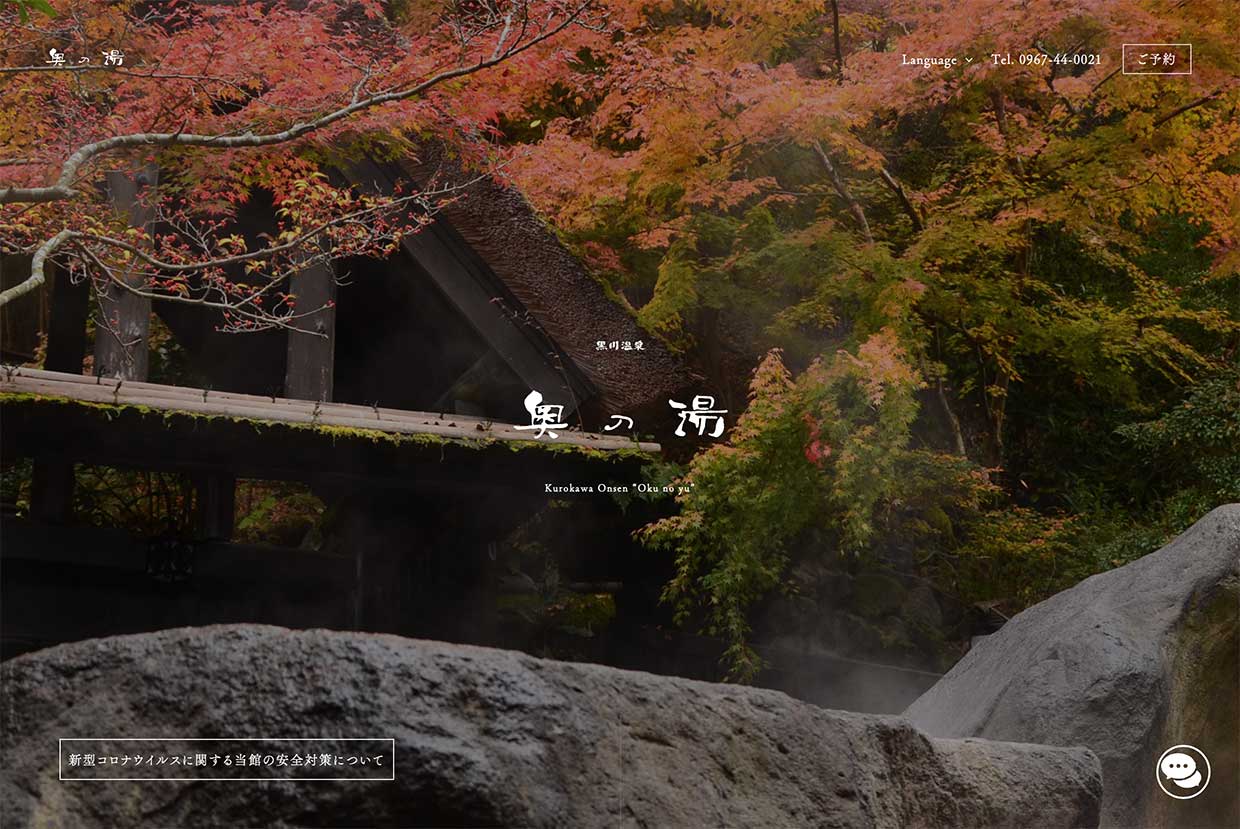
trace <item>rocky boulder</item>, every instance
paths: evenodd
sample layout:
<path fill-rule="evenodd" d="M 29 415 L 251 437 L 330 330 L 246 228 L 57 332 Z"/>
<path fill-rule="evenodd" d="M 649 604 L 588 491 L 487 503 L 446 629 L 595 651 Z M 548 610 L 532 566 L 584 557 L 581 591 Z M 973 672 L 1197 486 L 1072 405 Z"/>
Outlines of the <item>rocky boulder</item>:
<path fill-rule="evenodd" d="M 775 692 L 537 659 L 519 653 L 374 635 L 242 625 L 183 629 L 81 642 L 24 655 L 1 666 L 4 768 L 0 801 L 5 827 L 409 826 L 894 827 L 1072 827 L 1096 825 L 1101 790 L 1098 763 L 1090 751 L 974 740 L 928 739 L 902 719 L 822 710 Z M 58 779 L 57 737 L 395 737 L 395 779 L 391 782 L 63 782 Z"/>
<path fill-rule="evenodd" d="M 926 732 L 943 737 L 977 737 L 1055 745 L 1087 745 L 1101 757 L 1104 777 L 1103 826 L 1240 827 L 1240 716 L 1240 504 L 1214 510 L 1168 546 L 1123 567 L 1093 577 L 1021 613 L 970 651 L 946 676 L 910 706 L 905 715 Z M 1174 800 L 1160 792 L 1154 773 L 1162 751 L 1179 744 L 1193 745 L 1206 753 L 1212 768 L 1212 785 L 1192 800 Z"/>

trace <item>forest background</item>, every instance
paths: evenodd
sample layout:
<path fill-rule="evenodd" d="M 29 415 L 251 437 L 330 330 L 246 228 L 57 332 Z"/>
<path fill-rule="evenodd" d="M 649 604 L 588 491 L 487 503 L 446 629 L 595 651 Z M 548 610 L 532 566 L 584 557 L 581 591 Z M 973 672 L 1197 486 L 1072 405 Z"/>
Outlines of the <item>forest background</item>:
<path fill-rule="evenodd" d="M 960 600 L 1016 611 L 1088 576 L 1148 553 L 1219 503 L 1240 500 L 1240 62 L 1235 45 L 1240 9 L 1224 0 L 1074 0 L 614 2 L 590 8 L 589 25 L 569 25 L 491 68 L 266 147 L 187 146 L 175 139 L 160 147 L 161 187 L 186 216 L 233 211 L 256 186 L 273 191 L 292 234 L 376 206 L 325 183 L 320 172 L 342 151 L 401 152 L 432 136 L 445 139 L 469 161 L 513 181 L 619 303 L 690 362 L 739 419 L 723 441 L 660 471 L 693 482 L 669 516 L 642 529 L 639 539 L 676 560 L 664 596 L 680 616 L 725 639 L 734 677 L 752 678 L 762 663 L 750 644 L 753 606 L 792 586 L 788 574 L 808 558 L 854 566 L 880 560 L 924 577 Z M 459 19 L 490 20 L 475 33 L 484 54 L 502 37 L 505 3 L 353 3 L 369 23 L 350 31 L 335 3 L 217 5 L 184 14 L 173 29 L 144 3 L 6 1 L 0 14 L 23 38 L 6 44 L 6 66 L 33 63 L 48 30 L 93 47 L 124 33 L 131 66 L 156 55 L 165 75 L 83 75 L 58 87 L 36 72 L 4 78 L 8 119 L 0 128 L 0 176 L 34 187 L 86 140 L 133 130 L 235 133 L 238 117 L 273 128 L 297 113 L 327 112 L 340 96 L 392 87 L 464 58 Z M 28 250 L 69 226 L 97 235 L 80 243 L 82 268 L 131 251 L 95 246 L 107 225 L 90 201 L 13 200 L 2 215 L 8 249 Z M 1123 75 L 1118 62 L 1123 43 L 1193 43 L 1192 75 Z M 341 249 L 387 251 L 401 230 L 336 237 Z M 991 55 L 1102 55 L 1101 62 L 992 62 Z M 901 54 L 973 56 L 953 68 L 901 66 Z M 404 48 L 388 65 L 374 56 L 376 26 Z M 179 265 L 193 258 L 183 240 L 146 240 Z M 93 114 L 95 135 L 65 130 L 65 117 Z M 218 225 L 214 253 L 243 254 Z M 212 57 L 210 75 L 172 65 Z"/>

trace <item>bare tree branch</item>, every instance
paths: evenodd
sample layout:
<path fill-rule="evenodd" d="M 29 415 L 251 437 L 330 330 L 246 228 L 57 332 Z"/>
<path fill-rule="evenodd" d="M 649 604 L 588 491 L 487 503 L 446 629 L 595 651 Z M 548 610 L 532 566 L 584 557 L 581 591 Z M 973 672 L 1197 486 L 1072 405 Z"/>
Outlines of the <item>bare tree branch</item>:
<path fill-rule="evenodd" d="M 116 150 L 142 146 L 194 146 L 225 149 L 266 147 L 290 142 L 367 110 L 386 104 L 414 98 L 447 81 L 471 75 L 504 62 L 554 37 L 575 23 L 593 4 L 594 0 L 587 0 L 577 6 L 556 24 L 539 32 L 524 42 L 515 39 L 508 47 L 476 62 L 440 72 L 423 81 L 403 90 L 376 94 L 341 107 L 315 119 L 293 125 L 283 130 L 267 134 L 211 135 L 178 132 L 172 133 L 139 133 L 113 137 L 84 145 L 65 160 L 56 184 L 42 187 L 24 188 L 8 187 L 0 190 L 0 203 L 45 203 L 69 199 L 77 195 L 73 183 L 80 168 L 94 157 Z"/>
<path fill-rule="evenodd" d="M 74 234 L 68 230 L 62 230 L 50 239 L 46 240 L 36 249 L 32 258 L 31 273 L 29 277 L 17 285 L 0 292 L 0 307 L 40 287 L 45 281 L 44 267 L 49 257 Z"/>
<path fill-rule="evenodd" d="M 819 141 L 813 141 L 813 148 L 820 161 L 827 172 L 833 186 L 837 193 L 845 202 L 859 225 L 867 244 L 873 244 L 874 239 L 863 208 L 852 194 L 833 163 Z"/>
<path fill-rule="evenodd" d="M 327 113 L 269 133 L 198 134 L 180 129 L 174 132 L 145 132 L 114 136 L 80 146 L 63 161 L 55 184 L 33 187 L 0 186 L 0 204 L 37 205 L 69 200 L 80 195 L 76 182 L 85 165 L 104 154 L 137 147 L 200 147 L 216 149 L 260 148 L 288 143 L 377 107 L 422 96 L 436 86 L 486 70 L 545 43 L 573 25 L 598 25 L 586 17 L 596 0 L 583 0 L 561 11 L 554 7 L 543 21 L 531 25 L 527 3 L 501 12 L 487 4 L 479 11 L 472 9 L 460 29 L 462 45 L 468 46 L 470 40 L 499 33 L 489 55 L 438 72 L 413 85 L 364 95 L 363 91 L 371 75 L 371 68 L 362 68 L 360 80 L 351 87 L 349 102 Z M 124 251 L 162 275 L 212 271 L 235 264 L 275 260 L 330 231 L 373 217 L 374 211 L 392 211 L 404 205 L 399 200 L 339 217 L 303 233 L 289 242 L 229 257 L 206 257 L 204 261 L 187 263 L 163 261 L 131 244 L 101 235 L 64 230 L 35 247 L 30 276 L 25 281 L 0 293 L 0 307 L 44 284 L 43 265 L 59 250 L 72 246 L 81 254 L 90 243 Z M 183 79 L 213 83 L 216 79 L 176 75 Z M 431 213 L 425 197 L 438 194 L 420 194 L 426 216 Z M 43 67 L 16 67 L 33 71 L 44 71 Z M 233 308 L 235 303 L 224 302 L 219 306 Z M 200 238 L 199 245 L 205 251 L 208 246 Z M 165 300 L 173 297 L 156 293 Z"/>
<path fill-rule="evenodd" d="M 909 198 L 902 184 L 892 176 L 886 167 L 881 167 L 880 175 L 889 188 L 896 196 L 911 221 L 915 232 L 921 232 L 924 228 L 924 223 L 918 211 Z"/>
<path fill-rule="evenodd" d="M 966 447 L 959 419 L 955 413 L 947 396 L 943 380 L 939 378 L 936 383 L 938 400 L 942 409 L 953 439 L 953 447 L 955 454 L 961 457 L 967 457 Z"/>
<path fill-rule="evenodd" d="M 1153 122 L 1152 128 L 1156 129 L 1177 117 L 1199 107 L 1204 105 L 1221 96 L 1227 87 L 1220 87 L 1212 92 L 1193 101 L 1185 104 L 1161 116 Z"/>
<path fill-rule="evenodd" d="M 451 185 L 375 201 L 313 225 L 289 239 L 254 250 L 226 256 L 212 256 L 213 239 L 182 223 L 178 228 L 182 236 L 193 240 L 206 255 L 192 261 L 176 261 L 158 256 L 131 241 L 99 233 L 65 230 L 39 246 L 32 261 L 32 275 L 0 297 L 0 305 L 34 289 L 43 283 L 42 265 L 60 250 L 72 249 L 72 254 L 87 263 L 95 275 L 97 293 L 111 286 L 141 297 L 205 307 L 237 315 L 248 322 L 247 331 L 268 328 L 295 328 L 295 322 L 319 309 L 295 312 L 288 303 L 275 312 L 262 303 L 283 297 L 279 292 L 296 274 L 317 263 L 326 264 L 355 253 L 358 248 L 378 248 L 425 228 L 445 201 L 490 175 L 490 171 Z M 250 266 L 264 261 L 271 266 L 247 292 L 239 284 L 206 277 L 238 265 Z M 99 252 L 102 247 L 131 257 L 124 267 L 140 279 L 122 278 Z M 342 247 L 319 245 L 338 230 L 353 228 L 358 234 Z M 386 216 L 405 215 L 413 209 L 412 226 L 386 227 L 381 220 Z M 195 287 L 185 278 L 197 274 L 204 275 L 203 284 Z"/>

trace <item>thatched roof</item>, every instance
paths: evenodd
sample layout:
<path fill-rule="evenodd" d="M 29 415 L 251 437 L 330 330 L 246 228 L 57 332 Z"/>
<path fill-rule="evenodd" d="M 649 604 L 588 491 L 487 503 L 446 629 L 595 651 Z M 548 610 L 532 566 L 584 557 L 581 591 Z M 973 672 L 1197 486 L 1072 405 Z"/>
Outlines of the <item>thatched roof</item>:
<path fill-rule="evenodd" d="M 441 183 L 473 180 L 460 197 L 445 205 L 439 214 L 485 263 L 511 295 L 504 300 L 517 303 L 516 314 L 539 329 L 559 353 L 597 390 L 598 397 L 583 407 L 588 413 L 645 416 L 640 429 L 671 417 L 667 398 L 688 395 L 700 379 L 653 334 L 642 329 L 628 312 L 612 300 L 516 188 L 489 177 L 479 179 L 464 170 L 441 146 L 424 147 L 419 158 L 381 167 L 394 179 L 405 178 L 420 183 L 435 179 Z M 598 350 L 597 341 L 642 343 L 642 350 Z"/>
<path fill-rule="evenodd" d="M 488 177 L 472 184 L 463 196 L 445 207 L 440 215 L 478 255 L 510 295 L 501 299 L 519 306 L 511 309 L 529 327 L 536 327 L 553 354 L 548 355 L 573 395 L 594 393 L 579 408 L 588 425 L 605 422 L 609 413 L 640 417 L 638 428 L 644 431 L 673 417 L 666 400 L 688 394 L 702 380 L 652 334 L 642 329 L 628 312 L 610 298 L 516 189 Z M 466 173 L 442 144 L 429 142 L 418 151 L 418 158 L 395 164 L 377 164 L 395 179 L 406 177 L 421 183 L 437 176 L 442 183 L 474 179 L 476 173 Z M 399 32 L 385 19 L 365 15 L 354 4 L 340 3 L 334 26 L 350 25 L 362 40 L 363 47 L 387 54 L 406 47 Z M 597 350 L 596 342 L 642 342 L 642 351 Z M 226 6 L 238 4 L 238 0 L 195 0 L 199 5 Z M 304 0 L 280 0 L 292 9 L 304 6 Z M 353 171 L 347 176 L 360 181 Z"/>

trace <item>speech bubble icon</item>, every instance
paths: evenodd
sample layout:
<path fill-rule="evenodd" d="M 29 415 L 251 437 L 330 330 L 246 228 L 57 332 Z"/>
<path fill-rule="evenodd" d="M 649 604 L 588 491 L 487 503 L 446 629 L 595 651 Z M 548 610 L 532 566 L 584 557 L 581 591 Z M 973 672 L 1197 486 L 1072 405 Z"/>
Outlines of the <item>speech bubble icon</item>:
<path fill-rule="evenodd" d="M 1177 781 L 1190 779 L 1197 771 L 1197 765 L 1195 759 L 1188 754 L 1177 752 L 1166 755 L 1162 760 L 1160 768 L 1164 776 Z"/>
<path fill-rule="evenodd" d="M 1193 799 L 1203 793 L 1209 784 L 1211 772 L 1209 760 L 1202 751 L 1193 745 L 1182 744 L 1169 747 L 1158 759 L 1155 772 L 1156 780 L 1163 793 L 1172 798 L 1179 800 Z"/>
<path fill-rule="evenodd" d="M 1201 784 L 1203 778 L 1199 770 L 1186 778 L 1180 779 L 1176 779 L 1172 781 L 1175 785 L 1183 789 L 1190 789 L 1196 787 Z"/>

